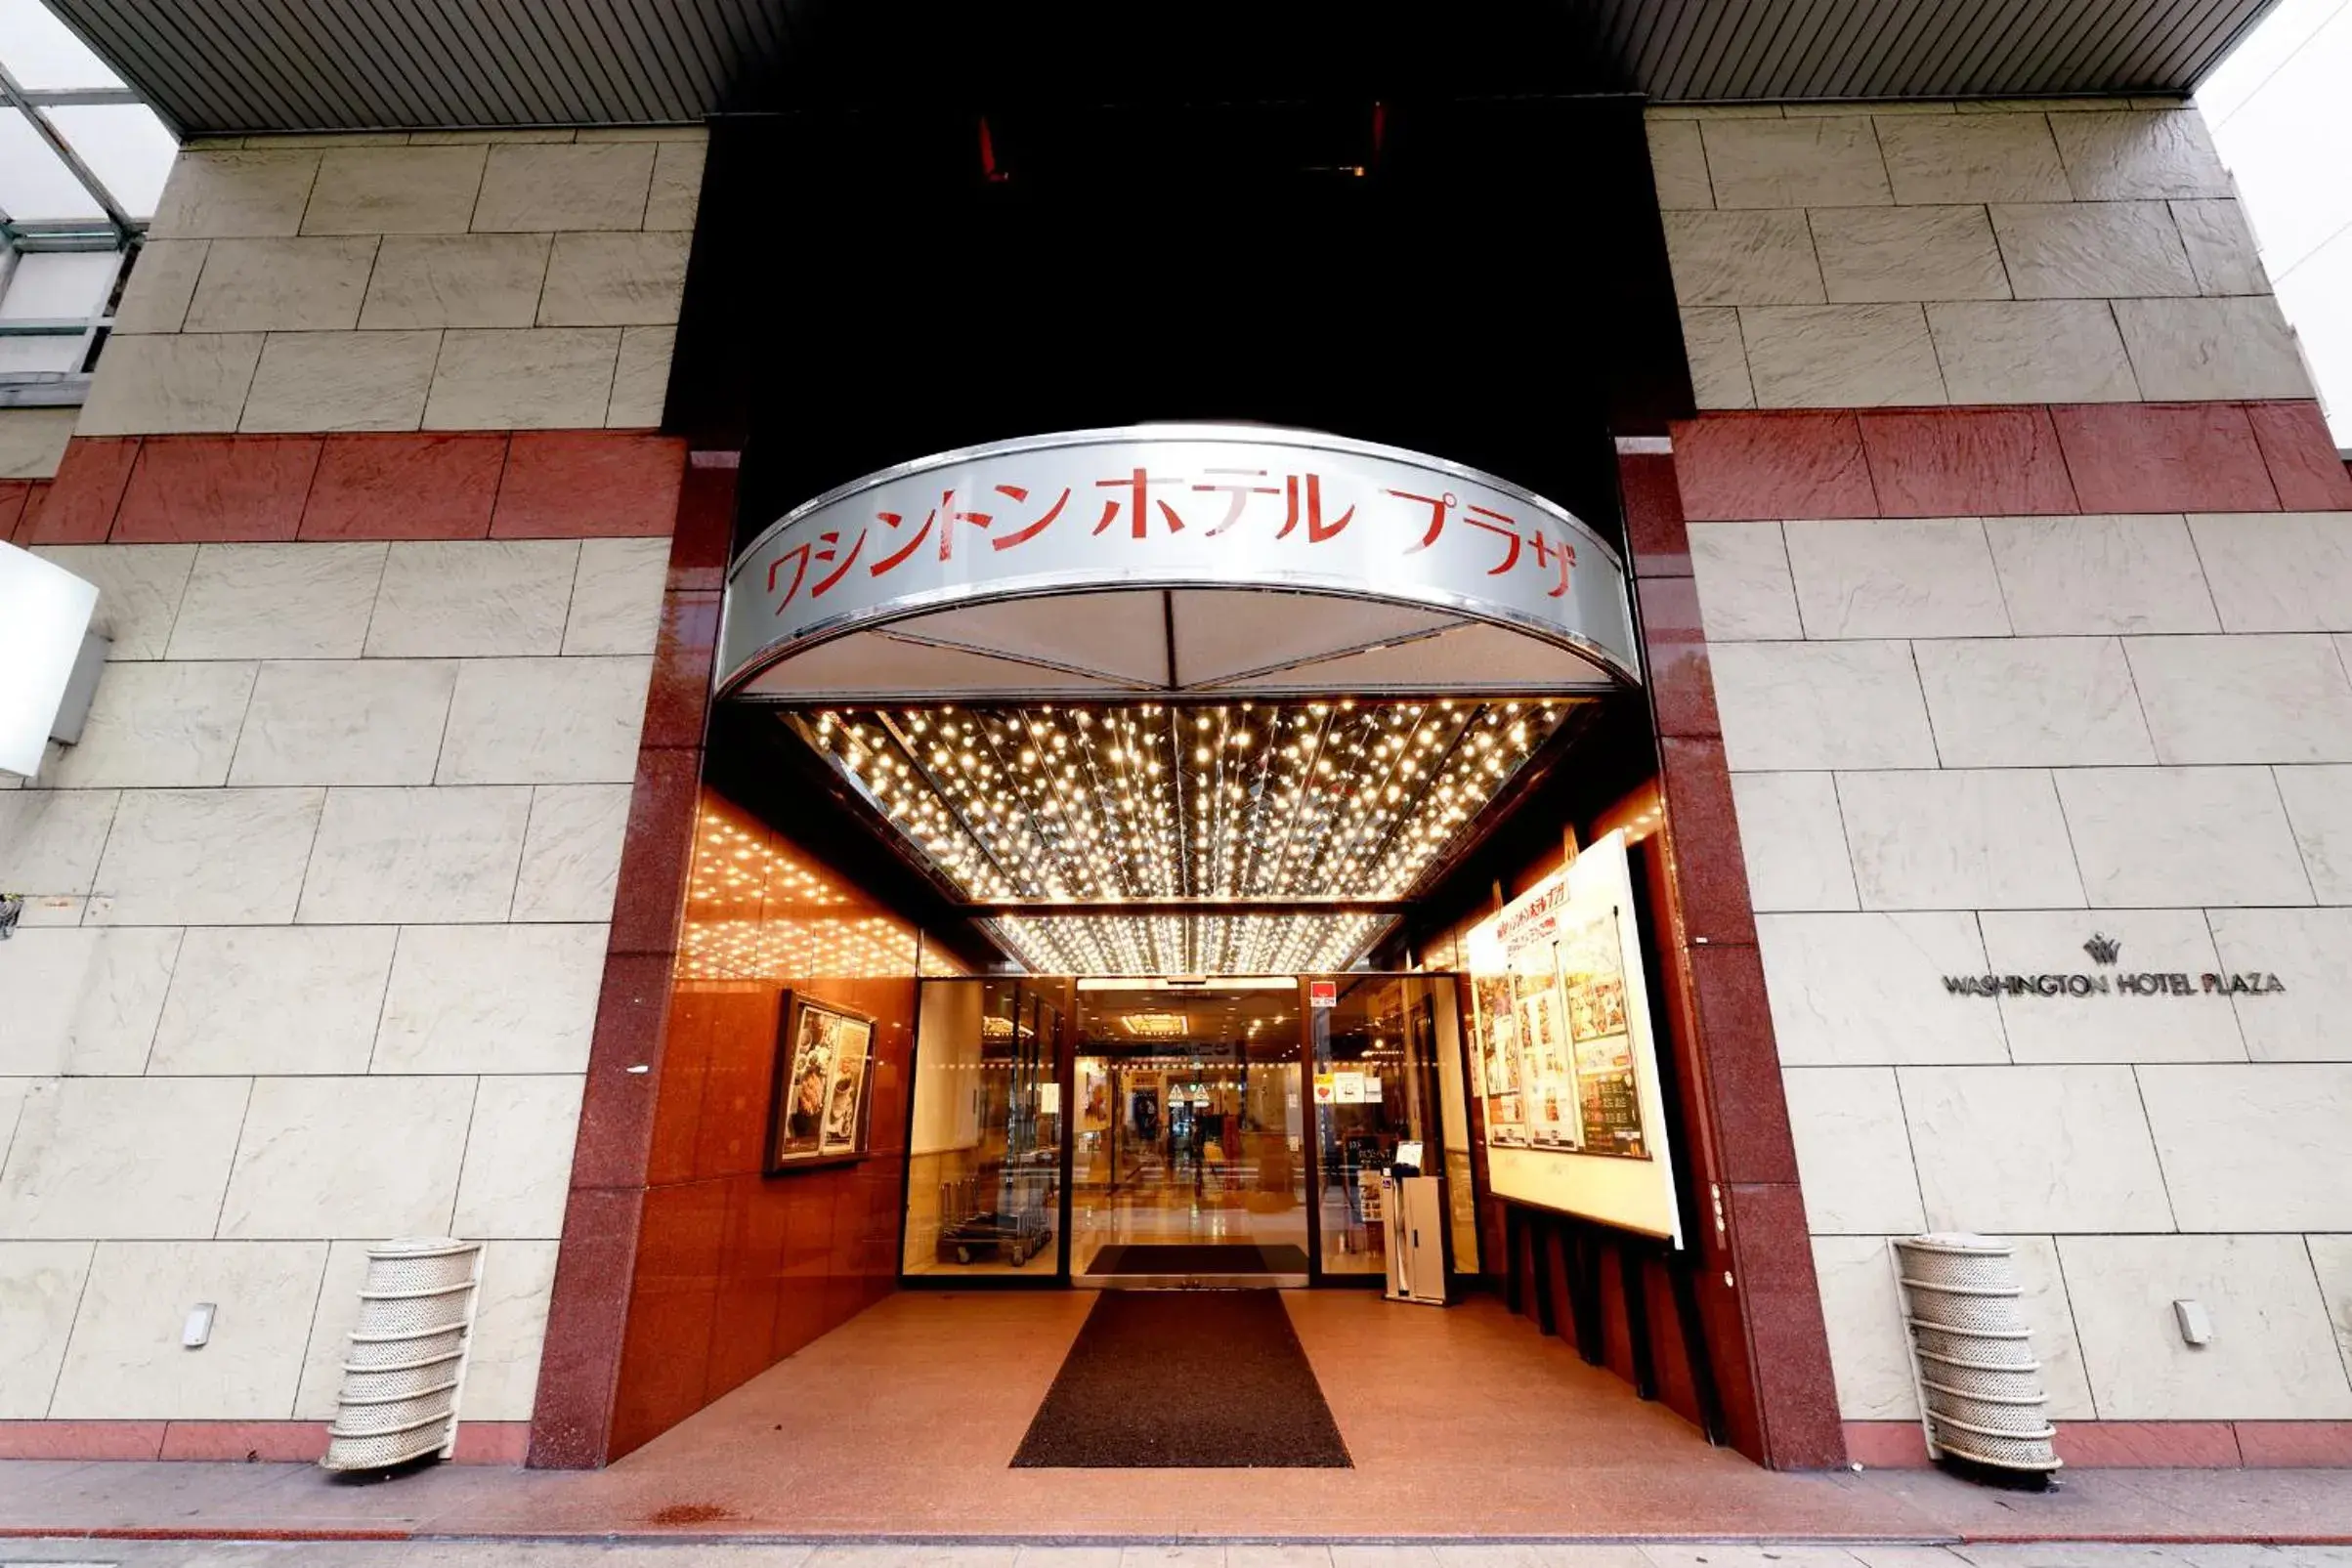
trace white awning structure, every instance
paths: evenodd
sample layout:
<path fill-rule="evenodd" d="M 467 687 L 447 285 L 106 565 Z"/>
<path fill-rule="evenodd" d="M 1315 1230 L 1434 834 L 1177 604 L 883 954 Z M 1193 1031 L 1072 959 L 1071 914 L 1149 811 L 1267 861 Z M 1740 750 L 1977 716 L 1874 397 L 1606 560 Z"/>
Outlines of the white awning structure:
<path fill-rule="evenodd" d="M 720 695 L 801 703 L 997 698 L 1594 693 L 1639 682 L 1625 571 L 1609 544 L 1565 510 L 1491 476 L 1420 454 L 1309 433 L 1235 426 L 1176 425 L 1068 433 L 951 452 L 854 482 L 796 509 L 745 550 L 730 573 L 717 683 Z"/>

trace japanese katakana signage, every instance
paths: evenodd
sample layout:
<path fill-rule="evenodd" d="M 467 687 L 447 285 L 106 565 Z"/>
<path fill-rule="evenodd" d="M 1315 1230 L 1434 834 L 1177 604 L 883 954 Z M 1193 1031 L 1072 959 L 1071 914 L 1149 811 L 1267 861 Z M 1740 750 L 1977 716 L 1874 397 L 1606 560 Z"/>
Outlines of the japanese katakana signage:
<path fill-rule="evenodd" d="M 797 509 L 748 547 L 731 571 L 719 665 L 723 691 L 783 651 L 859 626 L 978 600 L 1026 594 L 1140 587 L 1258 587 L 1342 593 L 1462 612 L 1573 648 L 1604 672 L 1633 681 L 1637 667 L 1624 574 L 1610 547 L 1568 512 L 1494 479 L 1431 457 L 1328 437 L 1241 427 L 1160 426 L 1038 438 L 949 454 L 858 481 Z"/>

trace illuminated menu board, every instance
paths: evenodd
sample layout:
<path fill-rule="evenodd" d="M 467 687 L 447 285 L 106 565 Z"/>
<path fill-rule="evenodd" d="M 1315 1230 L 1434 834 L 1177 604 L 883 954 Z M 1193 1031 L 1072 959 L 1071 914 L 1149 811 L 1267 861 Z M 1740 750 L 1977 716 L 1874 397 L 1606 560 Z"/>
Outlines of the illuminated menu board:
<path fill-rule="evenodd" d="M 1470 933 L 1468 944 L 1475 1043 L 1473 1084 L 1481 1101 L 1490 1188 L 1498 1196 L 1682 1242 L 1626 844 L 1612 831 Z"/>

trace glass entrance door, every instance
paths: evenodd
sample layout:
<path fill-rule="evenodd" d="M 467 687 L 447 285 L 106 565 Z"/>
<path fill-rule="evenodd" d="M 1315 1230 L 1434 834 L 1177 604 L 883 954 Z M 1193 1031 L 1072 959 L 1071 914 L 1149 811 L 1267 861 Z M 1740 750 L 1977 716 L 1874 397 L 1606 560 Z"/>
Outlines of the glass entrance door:
<path fill-rule="evenodd" d="M 1283 977 L 1192 985 L 1131 981 L 1083 981 L 1078 991 L 1071 1192 L 1071 1270 L 1075 1283 L 1091 1285 L 1248 1284 L 1304 1285 L 1309 1274 L 1308 1171 L 1296 981 Z"/>
<path fill-rule="evenodd" d="M 1459 1135 L 1461 1081 L 1458 1062 L 1454 977 L 1449 974 L 1354 972 L 1304 981 L 1315 1135 L 1317 1271 L 1320 1278 L 1380 1277 L 1386 1272 L 1381 1178 L 1401 1165 L 1459 1183 L 1462 1208 L 1470 1207 L 1467 1138 Z M 1440 1077 L 1440 1061 L 1452 1059 L 1451 1079 Z M 1470 1239 L 1470 1267 L 1475 1268 L 1475 1239 Z M 1456 1142 L 1463 1146 L 1459 1163 L 1452 1157 Z"/>

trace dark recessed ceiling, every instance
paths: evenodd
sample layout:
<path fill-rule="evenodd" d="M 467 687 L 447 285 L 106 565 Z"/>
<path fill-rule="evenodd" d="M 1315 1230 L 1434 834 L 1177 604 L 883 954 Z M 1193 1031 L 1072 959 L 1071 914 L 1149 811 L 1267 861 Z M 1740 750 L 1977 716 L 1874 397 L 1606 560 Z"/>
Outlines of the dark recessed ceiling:
<path fill-rule="evenodd" d="M 1095 102 L 1311 96 L 1341 90 L 1391 96 L 1635 90 L 1664 101 L 1867 99 L 2186 91 L 2268 4 L 2265 0 L 1575 0 L 1544 6 L 1474 0 L 1405 5 L 1396 0 L 1228 0 L 1153 8 L 1055 0 L 50 0 L 53 7 L 185 134 L 461 126 L 686 123 L 716 113 L 777 110 L 826 99 L 933 108 L 1052 95 Z"/>

